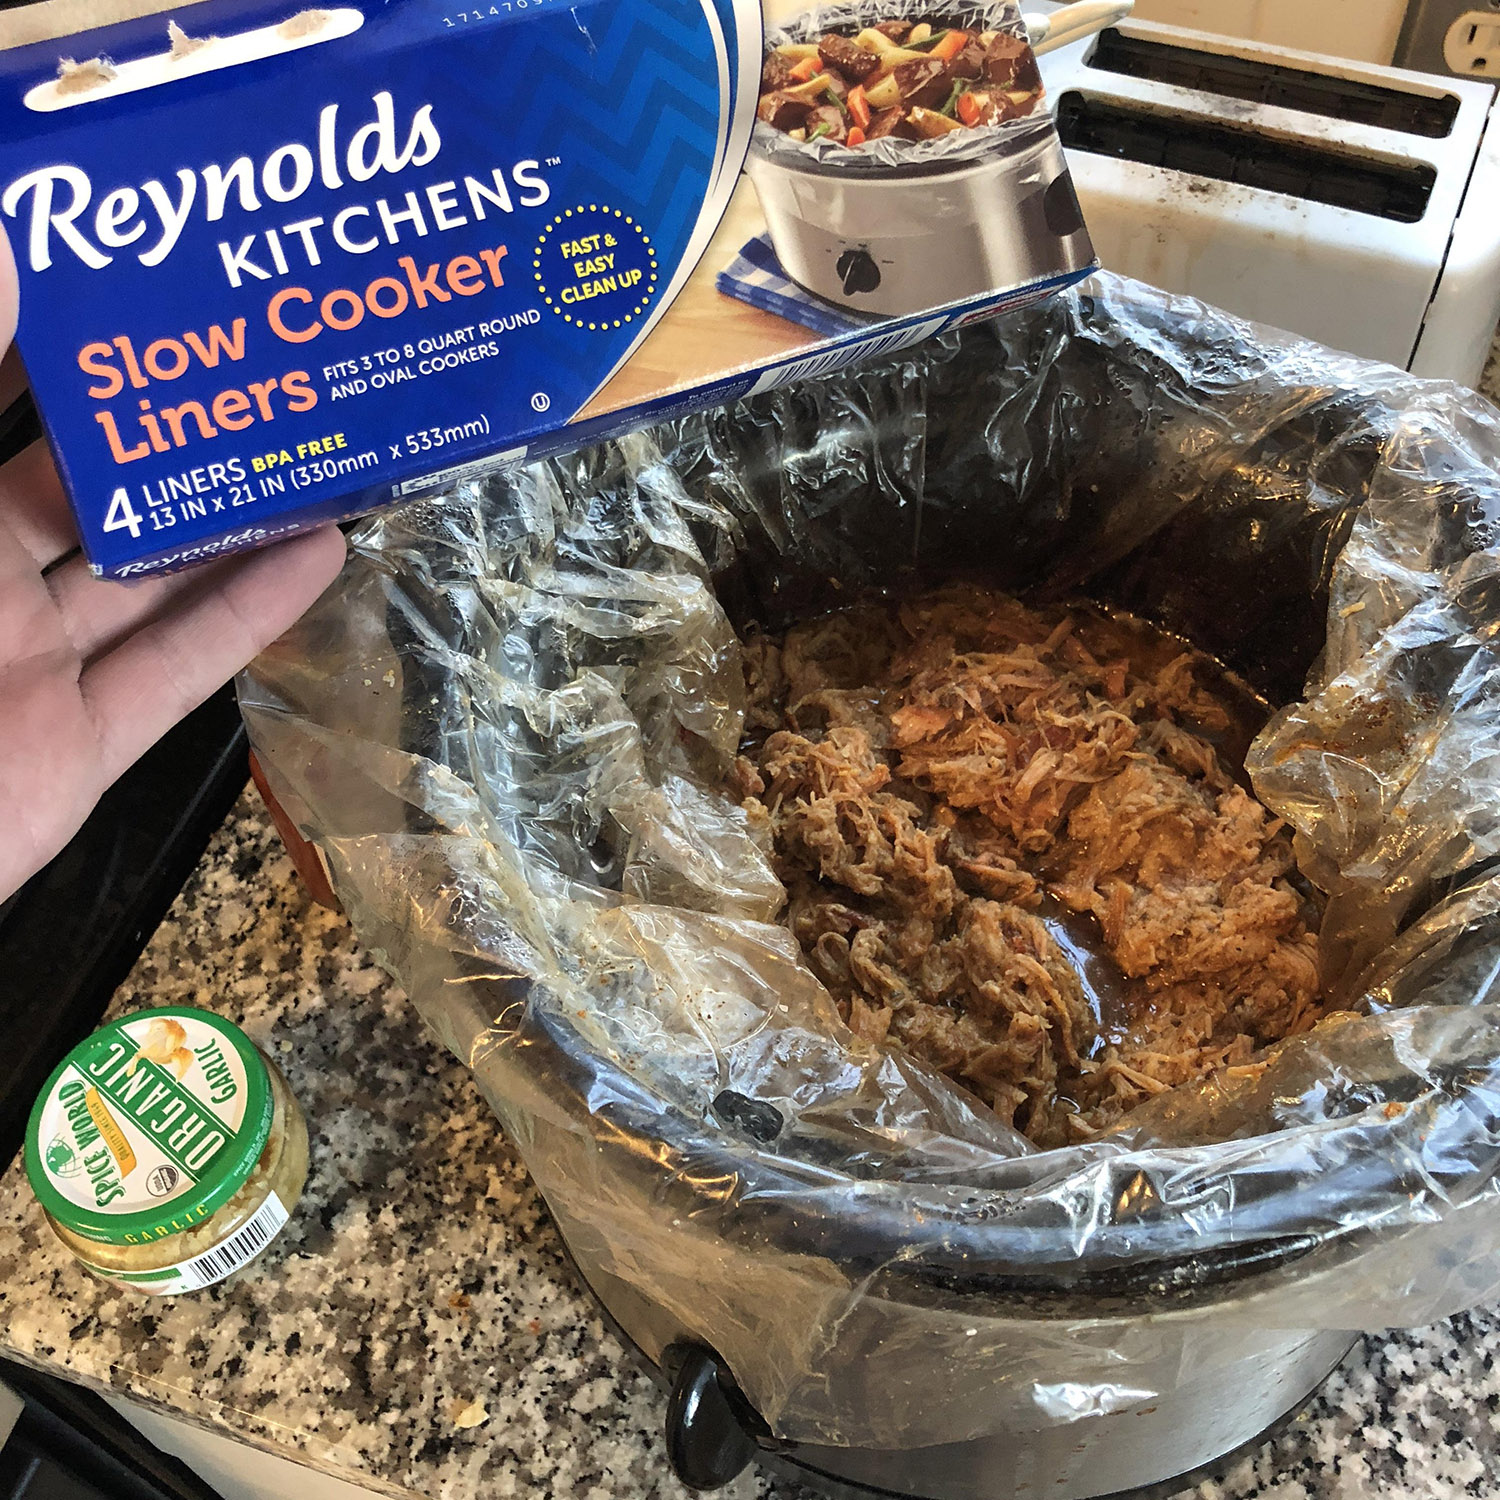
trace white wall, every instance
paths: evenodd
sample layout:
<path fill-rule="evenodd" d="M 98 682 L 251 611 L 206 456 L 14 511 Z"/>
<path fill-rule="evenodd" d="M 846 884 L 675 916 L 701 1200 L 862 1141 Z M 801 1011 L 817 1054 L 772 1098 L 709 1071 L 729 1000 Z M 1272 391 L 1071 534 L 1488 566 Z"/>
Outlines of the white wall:
<path fill-rule="evenodd" d="M 1362 61 L 1389 64 L 1392 60 L 1405 8 L 1404 0 L 1137 0 L 1135 14 L 1142 19 L 1221 33 Z"/>
<path fill-rule="evenodd" d="M 45 0 L 0 14 L 0 49 L 63 37 L 88 28 L 119 21 L 171 11 L 179 15 L 189 9 L 194 0 L 131 0 Z"/>

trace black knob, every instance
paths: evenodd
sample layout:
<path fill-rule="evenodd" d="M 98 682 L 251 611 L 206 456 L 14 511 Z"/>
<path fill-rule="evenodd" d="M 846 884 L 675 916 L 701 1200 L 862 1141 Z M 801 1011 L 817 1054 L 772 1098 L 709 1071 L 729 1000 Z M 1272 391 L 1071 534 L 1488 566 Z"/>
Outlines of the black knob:
<path fill-rule="evenodd" d="M 747 1467 L 757 1452 L 757 1444 L 748 1433 L 736 1408 L 746 1405 L 730 1374 L 712 1350 L 695 1345 L 670 1349 L 662 1364 L 678 1363 L 666 1413 L 666 1444 L 670 1465 L 677 1478 L 689 1488 L 700 1491 L 717 1489 L 731 1481 Z"/>
<path fill-rule="evenodd" d="M 752 1099 L 737 1091 L 723 1090 L 712 1101 L 711 1107 L 715 1115 L 724 1123 L 742 1130 L 763 1144 L 769 1144 L 777 1138 L 784 1126 L 784 1119 L 780 1111 L 773 1105 Z"/>
<path fill-rule="evenodd" d="M 846 294 L 870 293 L 879 287 L 881 280 L 879 268 L 871 255 L 864 249 L 845 250 L 837 261 L 835 268 Z"/>

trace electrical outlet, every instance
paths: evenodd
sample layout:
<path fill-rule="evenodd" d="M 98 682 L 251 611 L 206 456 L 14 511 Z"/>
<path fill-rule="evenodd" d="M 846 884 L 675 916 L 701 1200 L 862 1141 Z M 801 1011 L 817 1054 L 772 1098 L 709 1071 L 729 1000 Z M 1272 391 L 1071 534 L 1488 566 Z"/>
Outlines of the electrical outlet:
<path fill-rule="evenodd" d="M 1419 71 L 1500 82 L 1500 0 L 1407 0 L 1406 14 L 1394 58 L 1396 65 Z"/>
<path fill-rule="evenodd" d="M 1493 10 L 1469 10 L 1452 22 L 1444 39 L 1444 60 L 1451 72 L 1483 77 L 1500 77 L 1500 12 Z"/>

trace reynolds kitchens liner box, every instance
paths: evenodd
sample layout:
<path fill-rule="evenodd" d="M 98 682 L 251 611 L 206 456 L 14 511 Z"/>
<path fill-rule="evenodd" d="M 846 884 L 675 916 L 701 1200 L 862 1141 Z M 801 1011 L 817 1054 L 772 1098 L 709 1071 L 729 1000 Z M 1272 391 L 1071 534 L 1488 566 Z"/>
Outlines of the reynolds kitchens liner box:
<path fill-rule="evenodd" d="M 442 487 L 483 461 L 549 455 L 685 410 L 730 401 L 1045 295 L 1086 275 L 1095 261 L 1016 5 L 872 0 L 810 8 L 801 0 L 362 0 L 315 10 L 261 0 L 208 1 L 0 55 L 0 221 L 14 250 L 20 285 L 19 344 L 94 570 L 118 579 L 181 566 Z"/>

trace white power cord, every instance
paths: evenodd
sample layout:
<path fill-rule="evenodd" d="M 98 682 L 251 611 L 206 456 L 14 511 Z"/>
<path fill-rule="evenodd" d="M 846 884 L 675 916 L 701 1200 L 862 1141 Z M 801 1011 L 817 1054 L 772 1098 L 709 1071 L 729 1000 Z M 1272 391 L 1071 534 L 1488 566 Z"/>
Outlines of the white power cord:
<path fill-rule="evenodd" d="M 1047 14 L 1029 13 L 1023 15 L 1034 53 L 1040 55 L 1075 42 L 1116 24 L 1130 15 L 1134 6 L 1134 0 L 1080 0 Z"/>

